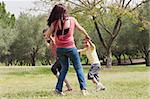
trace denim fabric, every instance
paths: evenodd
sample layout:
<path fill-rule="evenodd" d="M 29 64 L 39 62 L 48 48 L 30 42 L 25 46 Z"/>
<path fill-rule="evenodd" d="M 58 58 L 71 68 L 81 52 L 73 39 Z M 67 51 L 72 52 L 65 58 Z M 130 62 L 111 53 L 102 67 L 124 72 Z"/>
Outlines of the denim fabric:
<path fill-rule="evenodd" d="M 88 79 L 91 80 L 95 78 L 98 82 L 99 80 L 99 76 L 100 66 L 99 68 L 100 64 L 98 63 L 94 63 L 96 64 L 91 64 L 90 71 L 89 69 L 88 75 Z"/>
<path fill-rule="evenodd" d="M 81 90 L 86 89 L 86 85 L 84 76 L 82 66 L 80 62 L 80 58 L 78 52 L 77 53 L 77 48 L 57 48 L 57 55 L 59 58 L 60 63 L 62 67 L 61 71 L 60 72 L 60 73 L 56 87 L 56 89 L 60 91 L 60 92 L 62 91 L 63 83 L 64 80 L 68 71 L 69 65 L 69 60 L 73 61 L 72 62 L 77 75 L 80 86 L 80 88 Z"/>

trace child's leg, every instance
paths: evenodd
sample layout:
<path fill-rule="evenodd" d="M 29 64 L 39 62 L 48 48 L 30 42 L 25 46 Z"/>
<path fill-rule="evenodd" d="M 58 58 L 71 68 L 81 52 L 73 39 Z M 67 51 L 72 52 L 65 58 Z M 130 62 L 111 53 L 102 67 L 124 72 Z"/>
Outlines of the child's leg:
<path fill-rule="evenodd" d="M 96 89 L 97 91 L 104 90 L 105 90 L 105 89 L 104 85 L 100 82 L 99 78 L 99 74 L 97 74 L 99 73 L 95 74 L 93 79 L 94 81 L 95 83 L 96 81 Z"/>
<path fill-rule="evenodd" d="M 57 74 L 60 67 L 61 70 L 61 67 L 58 60 L 55 60 L 57 61 L 53 64 L 55 65 L 52 65 L 51 70 L 53 74 L 57 76 L 59 74 Z"/>
<path fill-rule="evenodd" d="M 103 87 L 103 84 L 99 81 L 99 78 L 97 78 L 98 76 L 97 75 L 94 75 L 94 76 L 92 80 L 93 81 L 93 83 L 96 83 L 96 85 L 99 85 L 99 86 Z M 97 76 L 97 77 L 96 76 Z"/>
<path fill-rule="evenodd" d="M 59 73 L 61 69 L 61 66 L 58 59 L 57 59 L 53 66 L 52 66 L 51 70 L 56 77 L 57 79 L 59 77 Z M 73 90 L 72 89 L 68 81 L 65 79 L 64 81 L 66 84 L 67 90 L 69 91 Z"/>
<path fill-rule="evenodd" d="M 97 79 L 94 75 L 94 78 L 92 79 L 93 83 L 97 83 L 95 84 L 100 86 L 103 87 L 103 84 L 98 80 Z"/>
<path fill-rule="evenodd" d="M 99 66 L 98 68 L 99 64 L 91 64 L 90 71 L 89 69 L 88 75 L 88 79 L 94 81 L 92 82 L 98 84 L 99 78 L 98 80 L 98 75 L 96 78 L 95 74 L 98 74 L 99 70 Z"/>
<path fill-rule="evenodd" d="M 94 84 L 95 82 L 97 86 L 98 82 L 99 83 L 96 79 L 95 76 L 92 80 Z"/>
<path fill-rule="evenodd" d="M 72 89 L 70 84 L 66 78 L 65 78 L 64 82 L 65 82 L 67 89 L 67 91 L 71 91 Z M 59 75 L 57 73 L 56 77 L 58 78 Z"/>
<path fill-rule="evenodd" d="M 101 90 L 105 90 L 105 88 L 101 82 L 100 83 L 99 76 L 99 70 L 100 72 L 99 64 L 92 64 L 89 71 L 88 75 L 88 79 L 94 81 L 92 82 L 96 84 L 96 89 L 97 91 Z"/>
<path fill-rule="evenodd" d="M 67 90 L 70 91 L 72 90 L 71 86 L 67 79 L 64 80 L 64 81 L 66 84 Z"/>

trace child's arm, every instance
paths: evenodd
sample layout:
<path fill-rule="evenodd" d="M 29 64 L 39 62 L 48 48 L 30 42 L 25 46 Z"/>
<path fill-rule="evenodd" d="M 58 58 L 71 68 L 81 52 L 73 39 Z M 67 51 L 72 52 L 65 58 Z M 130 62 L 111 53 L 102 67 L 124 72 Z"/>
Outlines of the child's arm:
<path fill-rule="evenodd" d="M 82 48 L 84 49 L 79 49 L 78 52 L 82 54 L 81 55 L 85 54 L 85 53 L 87 49 L 88 48 Z"/>
<path fill-rule="evenodd" d="M 48 49 L 50 50 L 51 48 L 51 44 L 49 43 L 45 40 L 45 43 Z"/>

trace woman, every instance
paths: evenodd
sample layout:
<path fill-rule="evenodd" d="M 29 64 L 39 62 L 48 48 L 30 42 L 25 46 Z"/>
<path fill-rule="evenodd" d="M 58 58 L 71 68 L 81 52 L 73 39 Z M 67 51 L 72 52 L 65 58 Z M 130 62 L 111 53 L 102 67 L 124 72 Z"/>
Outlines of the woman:
<path fill-rule="evenodd" d="M 56 55 L 56 46 L 51 43 L 50 39 L 48 40 L 49 39 L 45 39 L 46 38 L 45 35 L 46 37 L 45 32 L 48 30 L 46 29 L 43 30 L 44 36 L 45 42 L 46 45 L 49 50 L 52 50 L 52 53 L 53 55 L 56 59 L 55 63 L 52 65 L 51 70 L 54 75 L 58 78 L 60 73 L 61 67 L 61 65 L 57 56 Z M 66 78 L 64 81 L 66 85 L 67 89 L 66 91 L 72 91 L 71 85 L 70 84 Z"/>
<path fill-rule="evenodd" d="M 77 28 L 80 32 L 84 34 L 87 39 L 89 39 L 90 38 L 84 28 L 80 26 L 76 19 L 73 17 L 68 16 L 67 10 L 65 6 L 62 4 L 58 4 L 54 6 L 48 20 L 48 25 L 49 27 L 46 33 L 47 34 L 47 38 L 53 38 L 50 36 L 54 36 L 55 39 L 50 39 L 56 44 L 57 48 L 57 55 L 59 58 L 61 66 L 62 66 L 56 87 L 55 92 L 58 94 L 64 95 L 62 91 L 63 83 L 64 80 L 68 71 L 69 65 L 69 60 L 71 60 L 75 69 L 78 79 L 80 86 L 81 92 L 82 90 L 83 95 L 86 95 L 87 93 L 86 89 L 86 85 L 84 76 L 82 66 L 80 62 L 80 58 L 75 45 L 74 40 L 73 33 L 74 35 L 74 29 Z"/>

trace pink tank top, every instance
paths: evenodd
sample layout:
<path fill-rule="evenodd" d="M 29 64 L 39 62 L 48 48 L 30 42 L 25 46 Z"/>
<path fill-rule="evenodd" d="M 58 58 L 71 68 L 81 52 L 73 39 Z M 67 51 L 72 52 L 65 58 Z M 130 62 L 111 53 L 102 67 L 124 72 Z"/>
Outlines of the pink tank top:
<path fill-rule="evenodd" d="M 74 17 L 69 17 L 70 23 L 70 27 L 68 33 L 61 35 L 55 35 L 55 39 L 56 47 L 59 48 L 72 48 L 76 47 L 74 41 L 74 37 L 73 37 L 75 25 L 75 21 Z"/>

